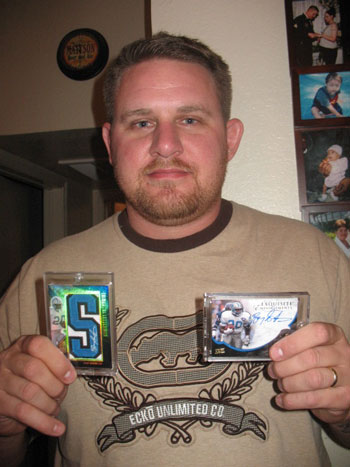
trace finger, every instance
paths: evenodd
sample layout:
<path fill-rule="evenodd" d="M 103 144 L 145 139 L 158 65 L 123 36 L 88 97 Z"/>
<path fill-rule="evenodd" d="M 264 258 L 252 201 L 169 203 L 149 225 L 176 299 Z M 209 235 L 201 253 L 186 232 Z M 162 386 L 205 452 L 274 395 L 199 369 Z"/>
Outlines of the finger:
<path fill-rule="evenodd" d="M 310 391 L 291 393 L 282 393 L 277 395 L 275 399 L 278 406 L 287 410 L 302 410 L 307 409 L 311 410 L 320 409 L 325 409 L 335 411 L 348 411 L 350 400 L 344 387 L 335 387 L 333 388 L 322 389 Z"/>
<path fill-rule="evenodd" d="M 308 324 L 308 325 L 285 337 L 273 345 L 270 350 L 270 356 L 273 361 L 278 361 L 287 359 L 309 348 L 318 346 L 331 345 L 336 343 L 342 340 L 346 341 L 344 334 L 340 328 L 333 324 L 316 322 Z"/>
<path fill-rule="evenodd" d="M 6 389 L 7 394 L 28 403 L 42 411 L 48 414 L 57 414 L 59 410 L 59 404 L 57 400 L 49 397 L 45 391 L 37 384 L 12 374 L 10 377 L 4 377 L 4 386 Z"/>
<path fill-rule="evenodd" d="M 51 370 L 54 375 L 66 384 L 72 383 L 76 377 L 75 369 L 71 363 L 64 355 L 47 337 L 41 336 L 24 336 L 20 344 L 23 351 L 44 362 L 47 367 Z"/>
<path fill-rule="evenodd" d="M 268 368 L 268 372 L 271 378 L 275 379 L 279 379 L 305 372 L 315 368 L 325 368 L 337 366 L 342 363 L 343 355 L 337 347 L 333 346 L 321 346 L 308 349 L 286 360 L 271 362 Z"/>
<path fill-rule="evenodd" d="M 64 399 L 65 398 L 68 391 L 68 385 L 65 385 L 62 392 L 57 396 L 55 398 L 56 402 L 60 405 L 61 403 Z"/>
<path fill-rule="evenodd" d="M 47 394 L 53 398 L 58 397 L 62 392 L 64 388 L 64 384 L 58 379 L 42 361 L 27 354 L 23 353 L 16 355 L 16 358 L 12 358 L 10 362 L 11 364 L 10 369 L 12 374 L 34 383 L 42 388 Z M 0 387 L 4 388 L 2 382 Z"/>
<path fill-rule="evenodd" d="M 302 392 L 321 389 L 326 389 L 331 387 L 335 381 L 333 371 L 329 368 L 321 368 L 317 369 L 314 369 L 301 373 L 281 379 L 278 382 L 279 389 L 284 392 L 293 393 L 298 392 Z M 338 378 L 340 378 L 341 371 L 339 367 L 336 369 Z"/>
<path fill-rule="evenodd" d="M 3 407 L 3 415 L 16 420 L 26 426 L 29 426 L 42 433 L 51 436 L 61 436 L 65 430 L 65 425 L 60 421 L 55 418 L 44 413 L 31 405 L 5 393 L 0 390 L 0 402 Z"/>

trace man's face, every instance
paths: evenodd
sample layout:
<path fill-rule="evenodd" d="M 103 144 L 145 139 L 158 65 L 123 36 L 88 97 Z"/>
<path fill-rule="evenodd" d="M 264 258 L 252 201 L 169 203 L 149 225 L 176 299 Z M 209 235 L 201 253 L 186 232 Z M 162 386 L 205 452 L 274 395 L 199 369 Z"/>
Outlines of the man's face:
<path fill-rule="evenodd" d="M 318 15 L 318 14 L 317 10 L 313 9 L 309 9 L 306 14 L 307 17 L 312 21 L 314 21 Z"/>
<path fill-rule="evenodd" d="M 130 207 L 146 219 L 157 225 L 181 225 L 199 217 L 220 198 L 228 160 L 232 157 L 238 145 L 241 133 L 232 152 L 232 137 L 227 145 L 226 128 L 222 115 L 213 79 L 208 71 L 201 65 L 166 59 L 152 59 L 133 66 L 127 70 L 123 76 L 116 98 L 115 115 L 113 123 L 104 125 L 103 135 L 118 184 L 124 192 L 128 208 Z"/>
<path fill-rule="evenodd" d="M 336 79 L 330 79 L 326 85 L 327 92 L 328 92 L 331 96 L 334 95 L 340 90 L 341 84 L 340 80 Z"/>

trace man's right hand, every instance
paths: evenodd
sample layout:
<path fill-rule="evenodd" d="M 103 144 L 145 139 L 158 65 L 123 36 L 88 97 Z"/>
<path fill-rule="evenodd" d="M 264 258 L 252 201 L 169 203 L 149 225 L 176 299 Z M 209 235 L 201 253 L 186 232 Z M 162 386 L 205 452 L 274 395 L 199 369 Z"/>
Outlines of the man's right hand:
<path fill-rule="evenodd" d="M 22 336 L 8 348 L 0 353 L 0 436 L 12 436 L 24 431 L 28 426 L 48 436 L 60 436 L 65 430 L 65 425 L 56 418 L 59 412 L 60 404 L 66 395 L 68 387 L 76 378 L 76 371 L 70 362 L 59 349 L 55 347 L 47 337 L 37 335 L 35 336 Z"/>

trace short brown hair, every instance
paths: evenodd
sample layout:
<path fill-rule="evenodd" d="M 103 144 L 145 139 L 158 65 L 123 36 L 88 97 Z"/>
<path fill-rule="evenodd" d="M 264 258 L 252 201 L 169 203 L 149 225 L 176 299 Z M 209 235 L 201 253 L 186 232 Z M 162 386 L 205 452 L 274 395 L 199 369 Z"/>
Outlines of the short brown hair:
<path fill-rule="evenodd" d="M 326 85 L 329 81 L 334 79 L 335 80 L 340 81 L 338 82 L 342 83 L 342 77 L 338 74 L 340 73 L 335 72 L 331 72 L 326 76 L 325 83 L 326 81 Z"/>
<path fill-rule="evenodd" d="M 228 65 L 224 61 L 221 57 L 200 41 L 183 36 L 172 35 L 165 32 L 161 32 L 148 39 L 143 39 L 137 40 L 125 46 L 121 51 L 117 58 L 110 64 L 105 77 L 103 92 L 108 122 L 112 122 L 114 115 L 115 95 L 124 72 L 130 67 L 146 60 L 157 58 L 171 59 L 200 64 L 206 68 L 211 74 L 214 80 L 223 116 L 225 121 L 229 120 L 230 114 L 232 95 L 231 77 Z"/>

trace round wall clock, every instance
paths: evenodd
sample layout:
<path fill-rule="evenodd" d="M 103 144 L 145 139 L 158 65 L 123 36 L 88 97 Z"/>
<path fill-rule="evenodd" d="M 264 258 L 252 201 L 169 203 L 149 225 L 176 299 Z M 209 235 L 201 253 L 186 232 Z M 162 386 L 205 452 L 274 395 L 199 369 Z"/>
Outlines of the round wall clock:
<path fill-rule="evenodd" d="M 108 59 L 109 51 L 107 43 L 103 36 L 95 30 L 85 28 L 74 30 L 67 34 L 60 42 L 57 53 L 57 62 L 60 69 L 65 75 L 74 80 L 86 80 L 92 78 L 102 71 L 106 64 Z"/>

